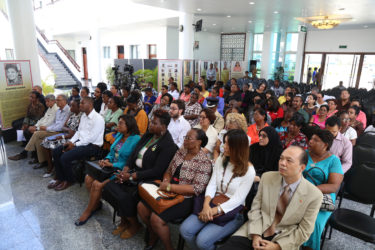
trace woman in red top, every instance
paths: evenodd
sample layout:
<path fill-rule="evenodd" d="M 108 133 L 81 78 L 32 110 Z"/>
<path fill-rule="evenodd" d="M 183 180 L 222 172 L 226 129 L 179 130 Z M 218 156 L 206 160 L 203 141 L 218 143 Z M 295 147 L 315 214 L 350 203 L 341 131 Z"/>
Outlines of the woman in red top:
<path fill-rule="evenodd" d="M 266 112 L 264 109 L 260 108 L 256 108 L 255 110 L 254 108 L 253 120 L 254 118 L 255 123 L 249 126 L 248 129 L 247 134 L 251 139 L 251 144 L 253 144 L 257 142 L 259 142 L 259 131 L 265 127 L 270 126 L 266 123 L 267 117 Z"/>
<path fill-rule="evenodd" d="M 283 118 L 284 114 L 284 110 L 281 107 L 276 97 L 275 96 L 271 96 L 267 101 L 267 112 L 270 117 L 273 122 L 276 118 Z"/>

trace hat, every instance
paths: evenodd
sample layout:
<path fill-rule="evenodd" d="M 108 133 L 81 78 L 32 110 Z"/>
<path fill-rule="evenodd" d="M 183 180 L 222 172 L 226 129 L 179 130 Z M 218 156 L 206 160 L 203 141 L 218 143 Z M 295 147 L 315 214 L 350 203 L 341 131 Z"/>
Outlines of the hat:
<path fill-rule="evenodd" d="M 219 101 L 217 98 L 213 97 L 208 97 L 206 98 L 207 104 L 207 108 L 212 108 L 217 106 Z"/>

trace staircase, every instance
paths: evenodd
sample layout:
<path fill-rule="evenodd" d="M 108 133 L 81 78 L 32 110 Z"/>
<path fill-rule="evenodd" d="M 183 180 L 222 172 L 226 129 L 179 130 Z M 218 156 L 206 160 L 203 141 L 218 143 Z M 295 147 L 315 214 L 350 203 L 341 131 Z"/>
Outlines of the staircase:
<path fill-rule="evenodd" d="M 55 88 L 63 88 L 77 86 L 81 87 L 81 83 L 61 59 L 59 55 L 56 53 L 49 53 L 38 39 L 38 48 L 40 56 L 41 56 L 48 66 L 53 72 L 56 76 L 55 81 Z"/>

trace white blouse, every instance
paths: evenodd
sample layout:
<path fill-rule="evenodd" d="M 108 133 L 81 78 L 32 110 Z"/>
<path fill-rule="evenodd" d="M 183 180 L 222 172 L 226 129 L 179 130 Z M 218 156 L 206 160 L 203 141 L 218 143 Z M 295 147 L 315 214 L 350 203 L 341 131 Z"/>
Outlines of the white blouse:
<path fill-rule="evenodd" d="M 223 193 L 227 189 L 225 195 L 230 198 L 229 200 L 224 203 L 220 205 L 221 209 L 226 213 L 234 209 L 240 205 L 245 205 L 245 200 L 250 190 L 254 180 L 255 176 L 255 171 L 253 166 L 249 163 L 248 170 L 244 176 L 240 177 L 233 178 L 228 188 L 228 190 L 227 186 L 233 174 L 233 170 L 234 166 L 229 162 L 226 169 L 223 182 L 223 190 L 221 190 L 221 181 L 223 177 L 224 168 L 222 162 L 223 164 L 223 157 L 221 154 L 216 161 L 213 170 L 211 178 L 208 185 L 206 189 L 205 196 L 209 196 L 213 199 L 217 191 Z"/>
<path fill-rule="evenodd" d="M 213 159 L 213 152 L 216 145 L 216 142 L 218 138 L 218 134 L 215 128 L 211 125 L 207 128 L 206 135 L 208 138 L 208 142 L 206 146 L 204 147 L 210 152 L 207 155 L 209 159 Z M 197 128 L 201 129 L 201 125 L 199 123 L 198 125 L 194 127 Z"/>

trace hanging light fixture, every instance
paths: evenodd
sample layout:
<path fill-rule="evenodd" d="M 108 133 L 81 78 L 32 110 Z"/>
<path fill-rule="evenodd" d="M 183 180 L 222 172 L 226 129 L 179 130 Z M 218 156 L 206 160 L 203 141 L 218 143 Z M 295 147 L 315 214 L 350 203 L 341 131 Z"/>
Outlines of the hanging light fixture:
<path fill-rule="evenodd" d="M 320 20 L 315 20 L 311 22 L 311 25 L 315 27 L 315 28 L 322 29 L 331 29 L 335 27 L 341 23 L 339 20 L 331 19 L 324 19 Z"/>

